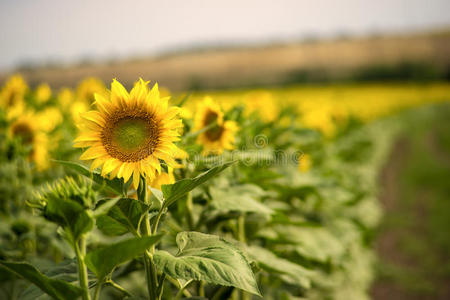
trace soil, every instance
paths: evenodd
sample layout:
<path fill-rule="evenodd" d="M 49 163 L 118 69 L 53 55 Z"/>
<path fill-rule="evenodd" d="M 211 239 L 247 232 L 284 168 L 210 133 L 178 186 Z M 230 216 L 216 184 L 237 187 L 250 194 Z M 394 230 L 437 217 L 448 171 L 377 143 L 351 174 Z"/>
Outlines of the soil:
<path fill-rule="evenodd" d="M 447 151 L 439 146 L 436 130 L 430 130 L 426 133 L 412 138 L 404 136 L 398 140 L 380 177 L 380 200 L 385 212 L 385 217 L 375 243 L 375 248 L 379 258 L 378 271 L 379 275 L 370 292 L 373 299 L 380 300 L 405 300 L 450 299 L 450 279 L 445 268 L 449 258 L 448 249 L 432 244 L 433 238 L 429 235 L 433 233 L 430 226 L 436 216 L 435 201 L 441 201 L 430 186 L 422 185 L 415 183 L 405 183 L 405 177 L 410 176 L 407 172 L 416 157 L 414 153 L 417 142 L 422 143 L 427 151 L 422 154 L 435 161 L 443 167 L 445 174 L 450 170 L 449 157 Z M 419 169 L 419 173 L 427 173 L 426 169 Z M 440 228 L 445 231 L 450 228 Z M 442 267 L 439 262 L 443 262 Z M 422 140 L 417 141 L 418 137 Z"/>

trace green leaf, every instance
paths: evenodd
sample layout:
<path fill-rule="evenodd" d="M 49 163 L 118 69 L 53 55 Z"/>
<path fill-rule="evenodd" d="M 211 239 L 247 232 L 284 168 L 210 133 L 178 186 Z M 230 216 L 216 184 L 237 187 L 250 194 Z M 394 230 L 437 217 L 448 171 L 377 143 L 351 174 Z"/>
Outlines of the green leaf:
<path fill-rule="evenodd" d="M 141 219 L 143 215 L 149 208 L 146 204 L 141 201 L 135 199 L 129 198 L 121 198 L 108 212 L 106 215 L 102 215 L 98 217 L 96 222 L 97 226 L 100 230 L 106 234 L 111 235 L 120 235 L 124 234 L 128 232 L 136 232 L 138 228 Z"/>
<path fill-rule="evenodd" d="M 202 280 L 209 283 L 227 286 L 233 286 L 254 294 L 260 296 L 260 293 L 255 278 L 248 261 L 243 253 L 233 244 L 218 236 L 205 234 L 197 232 L 182 232 L 177 235 L 176 241 L 180 252 L 175 256 L 166 251 L 157 251 L 154 255 L 154 261 L 157 267 L 163 272 L 174 278 L 187 280 L 191 279 L 198 280 Z"/>
<path fill-rule="evenodd" d="M 119 194 L 119 195 L 123 194 L 123 182 L 120 178 L 108 179 L 103 177 L 97 172 L 92 172 L 84 166 L 78 163 L 67 161 L 55 160 L 56 162 L 68 167 L 80 174 L 86 177 L 91 179 L 100 186 L 105 187 L 109 191 L 115 194 Z"/>
<path fill-rule="evenodd" d="M 279 274 L 280 278 L 286 282 L 291 284 L 298 285 L 304 288 L 310 288 L 310 281 L 309 277 L 311 276 L 312 272 L 299 265 L 294 263 L 290 261 L 279 257 L 270 251 L 258 246 L 252 246 L 247 248 L 248 252 L 253 259 L 258 262 L 259 266 L 270 274 Z"/>
<path fill-rule="evenodd" d="M 165 200 L 164 205 L 166 208 L 181 198 L 186 194 L 195 188 L 218 174 L 230 166 L 235 161 L 231 161 L 217 166 L 212 168 L 205 172 L 200 174 L 194 178 L 182 179 L 173 184 L 169 185 L 162 185 L 162 190 Z"/>
<path fill-rule="evenodd" d="M 245 212 L 251 212 L 266 215 L 270 215 L 274 213 L 274 211 L 258 201 L 257 199 L 265 194 L 261 188 L 255 185 L 247 184 L 243 185 L 229 187 L 224 189 L 212 187 L 210 189 L 210 193 L 213 199 L 210 205 L 215 209 L 222 212 L 236 211 Z"/>
<path fill-rule="evenodd" d="M 37 286 L 46 293 L 50 296 L 54 298 L 63 300 L 68 299 L 77 299 L 81 295 L 82 291 L 79 287 L 73 285 L 62 280 L 54 279 L 46 276 L 40 272 L 33 266 L 27 263 L 17 262 L 12 262 L 0 261 L 0 267 L 4 268 L 5 270 L 29 281 Z"/>
<path fill-rule="evenodd" d="M 108 246 L 103 248 L 92 251 L 87 254 L 85 260 L 88 267 L 100 280 L 112 272 L 114 268 L 120 264 L 132 259 L 141 254 L 151 246 L 159 242 L 162 237 L 162 234 L 156 234 L 158 235 L 131 238 Z"/>
<path fill-rule="evenodd" d="M 154 199 L 151 205 L 151 209 L 157 209 L 157 210 L 161 209 L 162 206 L 164 201 L 164 197 L 162 191 L 154 188 L 150 188 L 151 193 L 154 197 Z"/>
<path fill-rule="evenodd" d="M 94 223 L 92 216 L 86 211 L 82 205 L 77 202 L 67 199 L 58 199 L 50 196 L 47 200 L 47 204 L 44 210 L 44 217 L 51 221 L 56 223 L 61 226 L 70 234 L 70 238 L 73 242 L 77 241 L 82 234 L 91 230 Z"/>
<path fill-rule="evenodd" d="M 93 213 L 94 217 L 98 217 L 99 216 L 107 213 L 120 199 L 120 197 L 118 197 L 111 199 L 107 199 L 99 201 L 99 203 L 96 207 Z"/>

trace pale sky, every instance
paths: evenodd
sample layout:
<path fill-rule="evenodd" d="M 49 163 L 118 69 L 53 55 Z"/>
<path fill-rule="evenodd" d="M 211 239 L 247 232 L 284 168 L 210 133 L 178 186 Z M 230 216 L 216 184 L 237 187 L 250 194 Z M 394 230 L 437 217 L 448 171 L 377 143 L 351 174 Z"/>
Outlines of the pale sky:
<path fill-rule="evenodd" d="M 163 0 L 155 1 L 95 0 L 56 1 L 44 0 L 0 0 L 0 71 L 15 66 L 23 61 L 38 62 L 53 60 L 68 62 L 75 62 L 85 57 L 106 58 L 115 57 L 128 57 L 134 55 L 155 55 L 165 51 L 193 45 L 246 43 L 262 43 L 272 40 L 291 40 L 313 35 L 322 36 L 330 36 L 345 32 L 351 34 L 361 34 L 373 32 L 382 32 L 419 30 L 445 26 L 450 27 L 450 0 L 270 0 Z"/>

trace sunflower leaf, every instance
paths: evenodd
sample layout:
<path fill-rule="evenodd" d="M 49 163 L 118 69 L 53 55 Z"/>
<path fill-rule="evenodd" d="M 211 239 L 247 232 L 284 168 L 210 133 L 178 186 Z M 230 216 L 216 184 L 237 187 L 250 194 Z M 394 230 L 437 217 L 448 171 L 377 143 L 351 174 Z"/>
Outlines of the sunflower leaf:
<path fill-rule="evenodd" d="M 274 213 L 274 211 L 259 201 L 258 199 L 262 197 L 265 193 L 260 187 L 250 184 L 246 184 L 242 185 L 234 186 L 223 189 L 211 186 L 210 191 L 213 201 L 211 201 L 210 206 L 216 211 L 221 213 L 233 211 L 257 213 L 263 215 L 270 215 Z"/>
<path fill-rule="evenodd" d="M 59 299 L 63 300 L 68 299 L 77 299 L 81 295 L 82 291 L 80 288 L 62 280 L 56 279 L 51 278 L 43 274 L 33 266 L 27 263 L 23 262 L 12 262 L 0 261 L 0 267 L 9 272 L 22 278 L 27 280 L 32 283 L 38 287 L 47 294 L 55 299 Z"/>
<path fill-rule="evenodd" d="M 120 264 L 132 259 L 141 254 L 147 249 L 153 245 L 159 242 L 163 234 L 157 234 L 157 235 L 141 237 L 137 237 L 121 241 L 112 245 L 89 252 L 86 256 L 86 263 L 89 269 L 96 274 L 97 277 L 101 280 L 105 278 L 108 274 L 112 272 L 114 268 Z"/>
<path fill-rule="evenodd" d="M 43 213 L 46 219 L 59 225 L 65 229 L 71 242 L 76 242 L 81 235 L 91 230 L 94 224 L 93 218 L 89 212 L 79 203 L 68 199 L 61 199 L 53 197 L 49 197 Z"/>
<path fill-rule="evenodd" d="M 102 176 L 97 172 L 92 172 L 86 167 L 78 163 L 67 161 L 57 160 L 53 160 L 56 162 L 70 168 L 80 174 L 88 178 L 89 178 L 102 187 L 115 194 L 119 194 L 119 195 L 123 194 L 123 180 L 116 178 L 112 179 L 108 179 Z"/>
<path fill-rule="evenodd" d="M 129 198 L 121 198 L 107 213 L 98 217 L 96 224 L 99 229 L 104 233 L 108 235 L 120 235 L 124 234 L 128 232 L 136 232 L 139 225 L 140 220 L 143 215 L 149 208 L 146 204 L 141 201 L 135 199 Z"/>
<path fill-rule="evenodd" d="M 310 278 L 313 273 L 312 271 L 308 270 L 303 267 L 288 260 L 277 256 L 270 251 L 264 248 L 256 246 L 252 246 L 247 248 L 249 255 L 257 261 L 260 267 L 270 273 L 270 274 L 277 275 L 284 281 L 288 283 L 300 286 L 306 289 L 310 288 Z"/>
<path fill-rule="evenodd" d="M 178 181 L 173 184 L 169 185 L 162 185 L 162 191 L 165 199 L 164 206 L 167 207 L 183 197 L 186 194 L 198 186 L 220 173 L 234 163 L 234 160 L 214 167 L 205 172 L 200 174 L 193 178 L 183 179 Z"/>
<path fill-rule="evenodd" d="M 168 252 L 163 250 L 157 251 L 154 255 L 154 261 L 156 265 L 161 271 L 174 278 L 187 280 L 191 279 L 204 281 L 213 284 L 236 287 L 259 296 L 261 295 L 258 288 L 257 283 L 246 256 L 232 243 L 218 236 L 194 232 L 182 232 L 177 235 L 176 240 L 179 249 L 179 253 L 175 256 Z"/>

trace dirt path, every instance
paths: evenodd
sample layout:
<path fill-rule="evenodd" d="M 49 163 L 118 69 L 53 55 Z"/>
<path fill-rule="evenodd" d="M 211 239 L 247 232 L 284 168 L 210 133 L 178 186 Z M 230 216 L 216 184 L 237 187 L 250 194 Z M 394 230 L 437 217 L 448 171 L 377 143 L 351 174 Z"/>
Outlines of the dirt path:
<path fill-rule="evenodd" d="M 440 111 L 435 117 L 411 129 L 412 135 L 406 135 L 398 140 L 387 164 L 380 177 L 380 199 L 385 211 L 385 217 L 382 223 L 375 247 L 380 259 L 378 270 L 379 276 L 372 288 L 371 293 L 374 300 L 404 300 L 450 299 L 450 188 L 447 181 L 450 177 L 450 164 L 448 164 L 450 140 L 446 131 L 436 128 L 450 124 L 448 113 L 443 115 Z"/>

